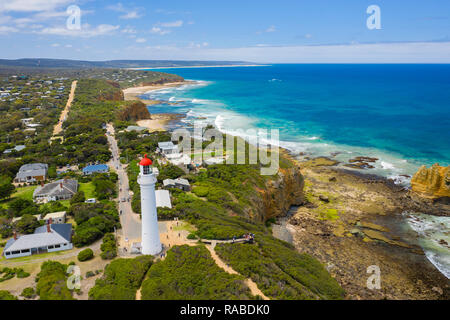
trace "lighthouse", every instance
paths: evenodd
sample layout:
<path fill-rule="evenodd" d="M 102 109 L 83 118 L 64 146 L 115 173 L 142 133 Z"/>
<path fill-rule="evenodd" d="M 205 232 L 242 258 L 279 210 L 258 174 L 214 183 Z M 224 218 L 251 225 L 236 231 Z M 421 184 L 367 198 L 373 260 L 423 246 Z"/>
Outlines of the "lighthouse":
<path fill-rule="evenodd" d="M 155 190 L 155 185 L 157 180 L 152 169 L 152 161 L 145 155 L 139 164 L 140 168 L 140 173 L 137 180 L 140 186 L 141 196 L 141 209 L 142 231 L 142 238 L 141 242 L 142 254 L 147 255 L 155 255 L 162 251 L 162 248 L 159 236 Z"/>

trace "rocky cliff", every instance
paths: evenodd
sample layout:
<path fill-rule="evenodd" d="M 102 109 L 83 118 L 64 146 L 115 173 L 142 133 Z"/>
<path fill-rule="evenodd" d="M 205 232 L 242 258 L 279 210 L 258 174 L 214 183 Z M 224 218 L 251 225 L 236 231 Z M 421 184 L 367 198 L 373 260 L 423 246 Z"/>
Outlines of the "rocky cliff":
<path fill-rule="evenodd" d="M 118 112 L 118 118 L 122 121 L 136 121 L 140 120 L 149 119 L 151 118 L 151 116 L 146 105 L 142 102 L 141 101 L 137 101 L 123 107 Z"/>
<path fill-rule="evenodd" d="M 439 164 L 434 164 L 429 170 L 426 166 L 422 166 L 418 171 L 413 177 L 411 183 L 412 191 L 416 193 L 425 198 L 432 199 L 436 199 L 446 197 L 450 197 L 450 166 L 446 167 L 439 166 Z"/>
<path fill-rule="evenodd" d="M 289 168 L 280 168 L 279 172 L 274 178 L 267 181 L 264 189 L 258 189 L 259 196 L 253 200 L 255 217 L 259 221 L 265 221 L 272 218 L 285 215 L 291 206 L 300 205 L 304 202 L 304 196 L 303 192 L 304 184 L 304 179 L 298 167 L 296 165 Z"/>

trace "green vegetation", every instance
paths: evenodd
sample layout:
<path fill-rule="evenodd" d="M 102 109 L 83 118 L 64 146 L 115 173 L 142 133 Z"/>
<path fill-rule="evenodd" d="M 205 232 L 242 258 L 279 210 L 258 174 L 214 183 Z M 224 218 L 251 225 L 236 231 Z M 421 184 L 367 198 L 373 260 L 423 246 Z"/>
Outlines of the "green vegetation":
<path fill-rule="evenodd" d="M 94 287 L 89 292 L 89 299 L 98 300 L 135 300 L 137 290 L 139 289 L 146 273 L 152 264 L 153 258 L 150 256 L 140 256 L 133 259 L 118 259 L 111 262 L 105 269 L 104 274 L 101 278 L 97 279 Z"/>
<path fill-rule="evenodd" d="M 18 300 L 16 299 L 18 298 L 13 295 L 8 291 L 4 290 L 0 290 L 0 300 Z"/>
<path fill-rule="evenodd" d="M 242 276 L 229 274 L 218 267 L 208 251 L 204 246 L 199 246 L 193 247 L 185 245 L 183 246 L 175 246 L 168 252 L 165 260 L 157 262 L 151 267 L 145 280 L 142 285 L 141 294 L 143 300 L 217 300 L 240 299 L 250 299 L 254 298 L 245 284 Z"/>
<path fill-rule="evenodd" d="M 103 238 L 103 242 L 101 246 L 101 258 L 105 260 L 109 260 L 115 258 L 117 255 L 117 245 L 115 237 L 112 233 L 108 233 L 110 234 L 106 234 Z"/>
<path fill-rule="evenodd" d="M 114 202 L 105 201 L 93 204 L 89 203 L 80 203 L 72 205 L 68 212 L 68 216 L 73 216 L 76 223 L 75 233 L 72 239 L 74 246 L 79 247 L 91 244 L 102 237 L 106 233 L 114 231 L 114 227 L 119 228 L 120 226 L 118 213 Z"/>
<path fill-rule="evenodd" d="M 18 278 L 25 278 L 29 276 L 30 276 L 30 274 L 26 272 L 21 268 L 12 268 L 4 267 L 4 268 L 0 270 L 0 275 L 2 275 L 0 279 L 0 283 L 1 282 L 11 279 L 15 276 Z"/>
<path fill-rule="evenodd" d="M 67 284 L 67 270 L 68 266 L 55 261 L 46 261 L 41 266 L 41 271 L 37 275 L 36 280 L 37 284 L 36 288 L 36 292 L 39 296 L 41 300 L 75 300 L 72 296 L 72 292 L 68 289 Z"/>
<path fill-rule="evenodd" d="M 94 253 L 92 249 L 88 248 L 79 252 L 79 253 L 77 257 L 80 262 L 86 261 L 92 259 L 94 257 Z"/>
<path fill-rule="evenodd" d="M 9 199 L 14 191 L 15 191 L 15 188 L 13 184 L 12 183 L 12 179 L 9 177 L 5 176 L 1 176 L 0 179 L 0 199 L 4 200 L 5 199 Z"/>
<path fill-rule="evenodd" d="M 37 218 L 32 215 L 26 214 L 24 214 L 21 218 L 20 220 L 15 223 L 15 227 L 18 232 L 24 234 L 32 234 L 36 228 L 40 226 L 41 225 L 37 219 Z"/>
<path fill-rule="evenodd" d="M 254 280 L 265 295 L 275 299 L 342 299 L 344 292 L 335 280 L 331 277 L 323 266 L 315 259 L 308 255 L 295 252 L 291 246 L 281 241 L 266 236 L 261 238 L 257 237 L 257 245 L 239 244 L 218 244 L 215 249 L 221 258 L 232 266 L 234 270 Z"/>
<path fill-rule="evenodd" d="M 31 299 L 35 297 L 36 295 L 35 289 L 32 287 L 26 287 L 28 288 L 24 288 L 21 294 L 24 298 Z"/>

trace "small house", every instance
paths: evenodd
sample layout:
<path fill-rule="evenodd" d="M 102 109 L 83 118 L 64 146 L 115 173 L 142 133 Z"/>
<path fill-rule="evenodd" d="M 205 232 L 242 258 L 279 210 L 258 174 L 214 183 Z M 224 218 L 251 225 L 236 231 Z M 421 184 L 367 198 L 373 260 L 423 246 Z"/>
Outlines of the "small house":
<path fill-rule="evenodd" d="M 177 154 L 179 153 L 178 146 L 174 145 L 173 142 L 169 141 L 170 142 L 159 142 L 158 145 L 158 151 L 163 154 L 166 155 L 173 154 Z"/>
<path fill-rule="evenodd" d="M 96 173 L 106 173 L 110 170 L 109 169 L 108 165 L 104 164 L 97 164 L 93 165 L 89 165 L 82 169 L 84 175 L 90 175 Z"/>
<path fill-rule="evenodd" d="M 179 178 L 177 179 L 167 179 L 163 180 L 163 184 L 165 188 L 177 188 L 184 191 L 190 191 L 190 185 L 188 180 L 187 179 Z"/>
<path fill-rule="evenodd" d="M 51 223 L 57 224 L 61 224 L 65 223 L 66 219 L 66 212 L 64 211 L 60 212 L 56 212 L 47 214 L 43 219 L 46 223 L 53 222 Z"/>

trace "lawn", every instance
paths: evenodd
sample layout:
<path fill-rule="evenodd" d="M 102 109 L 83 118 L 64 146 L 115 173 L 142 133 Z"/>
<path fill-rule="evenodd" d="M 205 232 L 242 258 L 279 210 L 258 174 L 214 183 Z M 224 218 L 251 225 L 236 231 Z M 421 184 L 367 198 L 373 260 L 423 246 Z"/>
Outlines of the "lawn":
<path fill-rule="evenodd" d="M 93 183 L 91 182 L 87 182 L 89 183 L 80 183 L 79 186 L 79 191 L 83 191 L 86 199 L 93 198 L 95 198 L 95 187 Z"/>
<path fill-rule="evenodd" d="M 33 200 L 33 193 L 37 186 L 28 186 L 24 187 L 16 188 L 16 190 L 12 195 L 10 199 L 6 200 L 0 202 L 0 207 L 6 208 L 8 203 L 13 200 L 19 198 L 30 200 Z"/>

